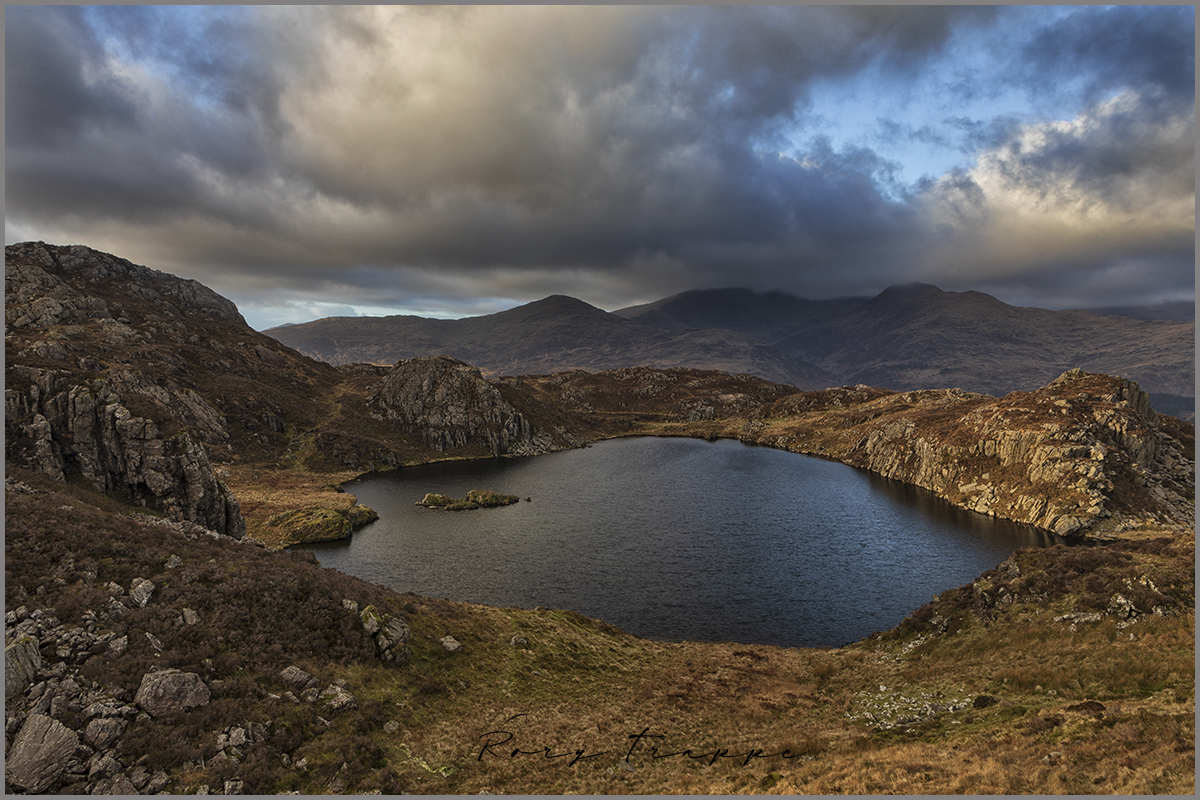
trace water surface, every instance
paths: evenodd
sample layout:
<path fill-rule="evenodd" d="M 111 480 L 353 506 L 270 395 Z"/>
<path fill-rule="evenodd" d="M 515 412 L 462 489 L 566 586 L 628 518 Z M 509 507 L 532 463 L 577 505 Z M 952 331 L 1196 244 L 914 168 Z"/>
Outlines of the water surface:
<path fill-rule="evenodd" d="M 893 626 L 940 591 L 967 583 L 1021 547 L 1050 545 L 1059 539 L 1036 529 L 958 509 L 928 492 L 838 463 L 733 441 L 643 437 L 605 441 L 588 448 L 527 458 L 433 464 L 364 477 L 346 487 L 382 517 L 347 541 L 309 546 L 323 565 L 402 591 L 496 606 L 567 608 L 649 638 L 771 644 L 785 646 L 839 646 Z M 427 491 L 462 497 L 472 488 L 531 497 L 513 506 L 460 512 L 432 510 L 414 505 Z"/>

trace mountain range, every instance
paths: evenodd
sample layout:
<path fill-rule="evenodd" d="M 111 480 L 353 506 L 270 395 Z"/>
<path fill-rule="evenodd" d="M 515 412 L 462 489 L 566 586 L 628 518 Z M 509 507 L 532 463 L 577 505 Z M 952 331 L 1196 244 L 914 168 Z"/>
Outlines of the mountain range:
<path fill-rule="evenodd" d="M 687 291 L 658 301 L 607 312 L 574 298 L 558 295 L 492 315 L 442 321 L 414 316 L 334 317 L 271 329 L 267 334 L 304 354 L 336 365 L 360 362 L 389 365 L 410 357 L 447 354 L 479 367 L 487 375 L 543 374 L 574 369 L 593 371 L 632 366 L 684 367 L 750 374 L 806 390 L 861 384 L 903 391 L 930 387 L 957 388 L 998 396 L 1039 387 L 1071 367 L 1135 378 L 1150 394 L 1157 409 L 1194 420 L 1195 350 L 1194 305 L 1174 304 L 1146 309 L 1053 310 L 1012 306 L 981 292 L 948 292 L 924 283 L 891 286 L 876 296 L 811 300 L 779 292 L 760 293 L 738 288 Z"/>

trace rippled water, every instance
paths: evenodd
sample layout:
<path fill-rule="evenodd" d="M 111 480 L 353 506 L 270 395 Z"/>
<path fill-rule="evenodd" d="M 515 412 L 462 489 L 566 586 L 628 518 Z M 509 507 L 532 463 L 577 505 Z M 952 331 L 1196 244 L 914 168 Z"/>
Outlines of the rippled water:
<path fill-rule="evenodd" d="M 971 581 L 1021 547 L 1053 545 L 1059 539 L 1034 529 L 958 509 L 922 490 L 837 463 L 737 442 L 673 438 L 631 438 L 601 442 L 589 448 L 520 459 L 434 464 L 365 477 L 346 487 L 382 517 L 343 542 L 310 546 L 323 565 L 402 591 L 498 606 L 567 608 L 609 622 L 637 635 L 664 640 L 728 641 L 793 646 L 841 645 L 894 626 L 935 594 Z M 475 487 L 533 498 L 508 507 L 459 512 L 426 509 L 413 505 L 429 491 L 460 497 Z"/>

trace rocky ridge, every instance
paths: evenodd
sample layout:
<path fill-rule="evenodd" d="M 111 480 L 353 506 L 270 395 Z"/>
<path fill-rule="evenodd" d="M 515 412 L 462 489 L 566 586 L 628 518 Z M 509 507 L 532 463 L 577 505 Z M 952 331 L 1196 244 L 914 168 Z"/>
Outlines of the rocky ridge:
<path fill-rule="evenodd" d="M 636 369 L 590 374 L 580 372 L 520 379 L 545 392 L 553 392 L 572 412 L 609 432 L 727 438 L 836 460 L 929 490 L 959 507 L 1036 526 L 1061 535 L 1111 534 L 1148 525 L 1190 529 L 1194 519 L 1194 427 L 1177 419 L 1155 413 L 1137 382 L 1072 369 L 1041 389 L 998 397 L 953 390 L 896 392 L 859 385 L 809 392 L 788 392 L 751 376 L 720 376 L 700 371 Z"/>
<path fill-rule="evenodd" d="M 801 437 L 760 433 L 746 437 L 802 452 L 816 452 L 931 491 L 963 508 L 1034 525 L 1061 535 L 1113 532 L 1146 525 L 1165 525 L 1185 529 L 1194 521 L 1194 464 L 1191 451 L 1171 431 L 1185 435 L 1181 427 L 1165 426 L 1135 382 L 1071 369 L 1039 391 L 1014 393 L 999 399 L 951 391 L 896 394 L 858 407 L 857 413 L 880 416 L 842 429 L 833 441 L 811 446 Z"/>

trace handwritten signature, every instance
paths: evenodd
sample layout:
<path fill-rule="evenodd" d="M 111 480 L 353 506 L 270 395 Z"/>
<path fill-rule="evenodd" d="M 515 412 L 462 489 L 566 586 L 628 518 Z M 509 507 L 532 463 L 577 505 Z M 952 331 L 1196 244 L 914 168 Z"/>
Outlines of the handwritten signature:
<path fill-rule="evenodd" d="M 800 757 L 802 753 L 793 753 L 788 749 L 769 754 L 760 748 L 752 748 L 743 753 L 732 753 L 726 748 L 717 748 L 709 752 L 694 752 L 692 748 L 671 752 L 661 752 L 658 740 L 666 739 L 666 734 L 651 733 L 652 727 L 644 727 L 641 732 L 627 735 L 630 742 L 623 759 L 627 764 L 637 751 L 643 758 L 648 754 L 653 761 L 671 758 L 689 758 L 696 761 L 707 760 L 709 765 L 715 765 L 719 759 L 741 760 L 741 766 L 748 766 L 756 759 L 780 758 L 785 760 Z M 504 730 L 496 730 L 481 734 L 479 738 L 484 739 L 476 760 L 483 761 L 485 754 L 502 759 L 514 759 L 524 756 L 541 756 L 548 760 L 571 759 L 565 764 L 570 767 L 581 761 L 609 754 L 615 751 L 607 750 L 591 753 L 584 749 L 567 750 L 556 754 L 551 746 L 529 749 L 513 745 L 517 734 Z M 527 714 L 518 714 L 505 721 L 509 723 Z M 641 744 L 646 747 L 639 751 Z"/>

